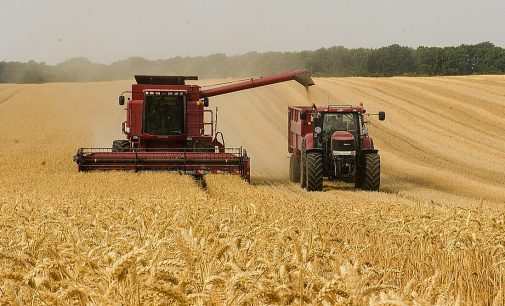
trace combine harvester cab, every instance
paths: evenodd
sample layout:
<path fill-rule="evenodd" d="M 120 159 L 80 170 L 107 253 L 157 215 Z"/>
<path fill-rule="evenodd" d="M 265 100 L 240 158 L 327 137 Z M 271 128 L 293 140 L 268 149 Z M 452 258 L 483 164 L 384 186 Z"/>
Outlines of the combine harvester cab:
<path fill-rule="evenodd" d="M 126 104 L 126 119 L 122 124 L 122 130 L 127 139 L 113 141 L 111 148 L 79 148 L 74 158 L 80 171 L 103 170 L 129 170 L 133 171 L 154 170 L 176 171 L 200 177 L 207 173 L 226 173 L 238 175 L 250 183 L 250 159 L 244 148 L 225 148 L 223 133 L 217 131 L 212 110 L 208 109 L 210 97 L 233 92 L 293 80 L 307 87 L 314 84 L 308 72 L 303 69 L 271 76 L 243 81 L 203 90 L 199 85 L 187 85 L 186 80 L 197 80 L 197 77 L 175 76 L 135 76 L 137 83 L 132 85 L 131 97 Z M 120 95 L 119 105 L 125 105 L 125 95 Z"/>

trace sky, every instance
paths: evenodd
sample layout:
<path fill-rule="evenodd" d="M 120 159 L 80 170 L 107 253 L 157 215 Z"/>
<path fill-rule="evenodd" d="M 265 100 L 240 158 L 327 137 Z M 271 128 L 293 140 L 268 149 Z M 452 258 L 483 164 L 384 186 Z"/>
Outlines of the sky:
<path fill-rule="evenodd" d="M 134 56 L 157 59 L 179 56 L 193 56 L 223 53 L 230 55 L 241 54 L 251 51 L 288 51 L 311 50 L 338 45 L 349 47 L 379 47 L 396 43 L 413 47 L 421 45 L 438 46 L 456 45 L 490 41 L 500 46 L 505 46 L 505 0 L 417 0 L 308 0 L 304 1 L 292 0 L 141 0 L 0 0 L 0 61 L 23 61 L 34 60 L 54 64 L 75 57 L 86 57 L 95 62 L 108 63 Z"/>

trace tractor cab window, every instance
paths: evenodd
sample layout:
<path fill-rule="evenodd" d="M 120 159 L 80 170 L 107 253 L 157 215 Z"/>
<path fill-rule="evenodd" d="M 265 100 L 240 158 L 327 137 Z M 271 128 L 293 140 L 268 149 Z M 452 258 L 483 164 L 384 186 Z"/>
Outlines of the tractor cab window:
<path fill-rule="evenodd" d="M 144 125 L 144 132 L 156 135 L 178 135 L 184 133 L 184 96 L 180 95 L 156 94 L 145 95 L 145 96 Z"/>
<path fill-rule="evenodd" d="M 356 114 L 352 113 L 327 113 L 324 115 L 323 128 L 323 132 L 344 131 L 354 132 L 358 130 L 357 127 L 357 119 Z"/>

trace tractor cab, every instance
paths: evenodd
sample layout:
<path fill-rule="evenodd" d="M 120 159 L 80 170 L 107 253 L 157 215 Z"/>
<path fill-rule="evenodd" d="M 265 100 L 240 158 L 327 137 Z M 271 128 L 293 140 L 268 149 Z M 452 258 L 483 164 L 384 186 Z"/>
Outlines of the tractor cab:
<path fill-rule="evenodd" d="M 319 122 L 319 129 L 317 129 L 318 125 L 315 125 L 316 130 L 321 130 L 317 139 L 320 145 L 326 146 L 327 145 L 333 147 L 339 144 L 339 149 L 351 149 L 355 150 L 355 143 L 350 144 L 349 141 L 359 139 L 360 132 L 362 128 L 361 125 L 363 121 L 361 118 L 361 114 L 356 112 L 341 112 L 335 113 L 331 112 L 321 113 L 322 118 Z M 339 141 L 344 141 L 340 146 Z"/>
<path fill-rule="evenodd" d="M 338 131 L 357 132 L 359 124 L 358 119 L 358 113 L 325 113 L 323 117 L 324 118 L 323 123 L 323 132 L 329 133 L 333 131 Z"/>
<path fill-rule="evenodd" d="M 356 150 L 362 147 L 368 148 L 369 144 L 367 142 L 368 138 L 367 117 L 373 115 L 378 115 L 380 121 L 385 120 L 385 112 L 380 112 L 377 114 L 366 114 L 366 110 L 362 106 L 354 107 L 350 105 L 330 105 L 327 107 L 316 107 L 312 113 L 313 133 L 315 140 L 317 146 L 331 145 L 331 150 L 328 147 L 328 151 L 340 151 L 350 149 Z M 352 147 L 349 140 L 353 140 Z"/>

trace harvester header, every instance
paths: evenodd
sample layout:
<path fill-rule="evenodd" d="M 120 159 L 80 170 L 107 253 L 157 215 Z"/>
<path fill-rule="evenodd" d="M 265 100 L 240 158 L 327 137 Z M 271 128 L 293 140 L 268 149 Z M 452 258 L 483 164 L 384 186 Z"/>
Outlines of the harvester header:
<path fill-rule="evenodd" d="M 127 139 L 113 141 L 112 148 L 79 148 L 74 158 L 80 171 L 101 170 L 164 170 L 188 173 L 200 177 L 206 173 L 229 173 L 238 175 L 250 182 L 250 160 L 246 150 L 242 147 L 236 148 L 225 147 L 223 133 L 217 130 L 212 110 L 208 109 L 209 97 L 287 81 L 294 80 L 306 87 L 314 84 L 307 70 L 296 70 L 271 76 L 250 79 L 207 89 L 191 84 L 186 84 L 186 80 L 198 80 L 197 76 L 159 76 L 139 75 L 135 76 L 137 83 L 132 85 L 131 98 L 127 100 L 126 119 L 122 124 L 122 130 Z M 119 104 L 124 105 L 126 101 L 124 96 L 119 96 Z"/>

